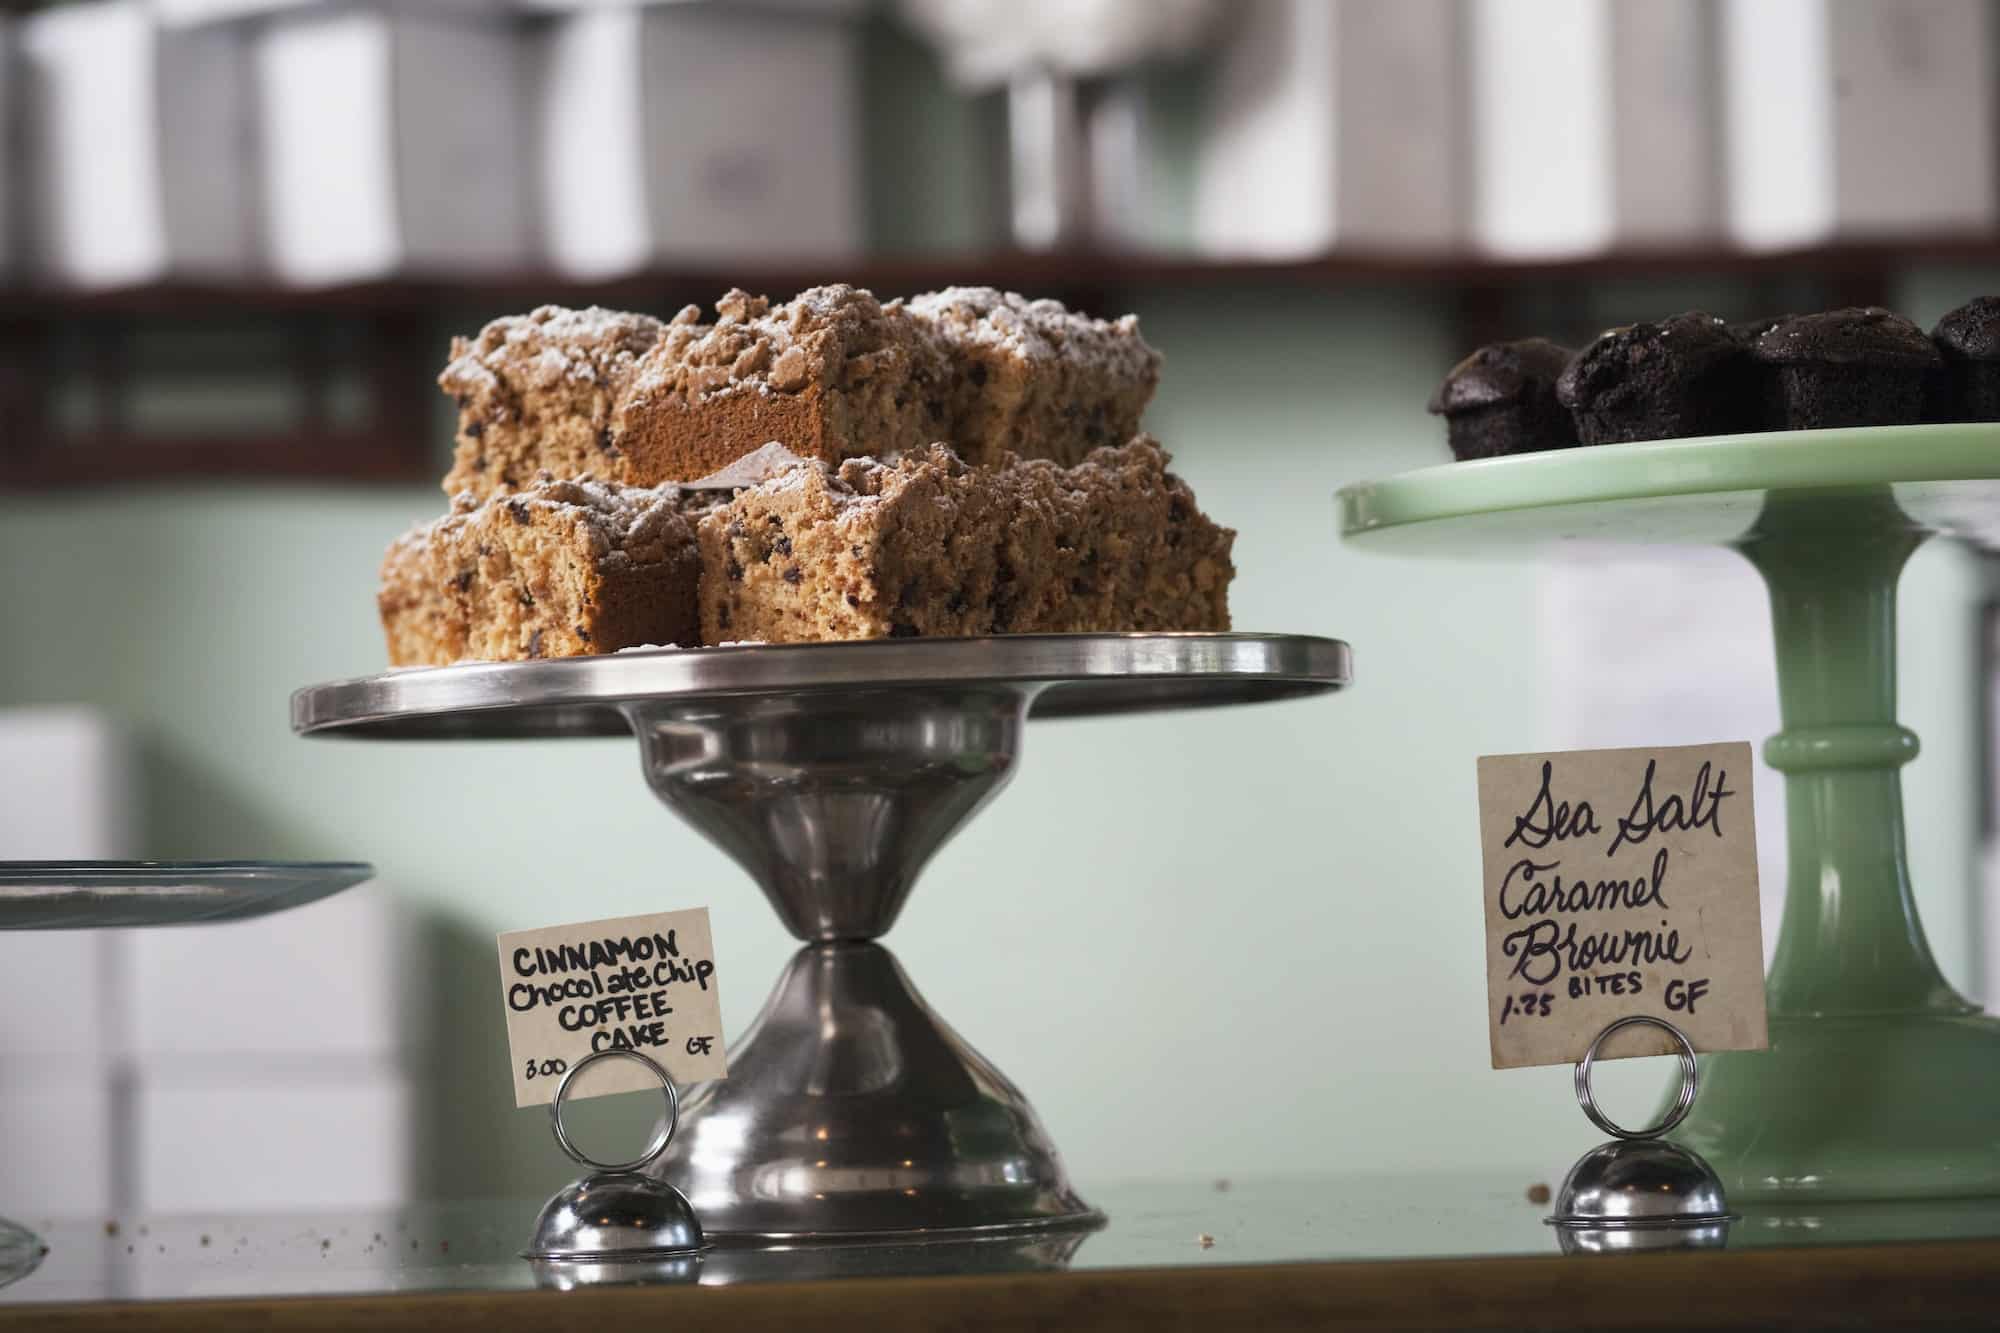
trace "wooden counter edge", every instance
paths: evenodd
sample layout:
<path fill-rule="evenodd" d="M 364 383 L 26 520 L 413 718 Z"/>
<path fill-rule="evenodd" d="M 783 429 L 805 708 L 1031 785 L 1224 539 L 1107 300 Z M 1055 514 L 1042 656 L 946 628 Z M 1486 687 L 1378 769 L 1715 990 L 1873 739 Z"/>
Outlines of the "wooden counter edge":
<path fill-rule="evenodd" d="M 633 1319 L 726 1320 L 731 1333 L 794 1333 L 804 1318 L 816 1329 L 902 1333 L 946 1327 L 971 1333 L 1024 1328 L 1132 1330 L 1154 1333 L 1181 1328 L 1596 1328 L 1873 1327 L 1990 1321 L 2000 1316 L 2000 1241 L 1775 1249 L 1717 1254 L 1395 1260 L 1082 1271 L 1055 1274 L 847 1280 L 703 1287 L 620 1287 L 570 1292 L 448 1292 L 0 1307 L 0 1330 L 253 1330 L 286 1333 L 365 1327 L 372 1332 L 533 1327 L 540 1333 L 594 1333 Z"/>

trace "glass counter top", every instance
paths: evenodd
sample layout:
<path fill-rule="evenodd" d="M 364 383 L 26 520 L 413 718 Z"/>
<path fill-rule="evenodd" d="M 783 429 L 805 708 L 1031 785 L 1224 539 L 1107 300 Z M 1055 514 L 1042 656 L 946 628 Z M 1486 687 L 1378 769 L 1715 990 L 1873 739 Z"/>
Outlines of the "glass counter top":
<path fill-rule="evenodd" d="M 654 1277 L 709 1286 L 854 1278 L 979 1276 L 1067 1270 L 1074 1273 L 1385 1261 L 1557 1257 L 1558 1245 L 1540 1189 L 1559 1182 L 1436 1175 L 1380 1175 L 1269 1181 L 1204 1181 L 1093 1185 L 1092 1196 L 1111 1218 L 1101 1230 L 935 1245 L 807 1246 L 784 1250 L 713 1247 L 695 1265 L 661 1269 Z M 518 1257 L 541 1201 L 515 1200 L 428 1205 L 374 1213 L 241 1217 L 25 1219 L 48 1247 L 36 1269 L 0 1291 L 0 1324 L 8 1308 L 52 1303 L 172 1301 L 427 1292 L 509 1292 L 570 1283 Z M 1782 1248 L 2000 1239 L 2000 1198 L 1949 1202 L 1742 1208 L 1720 1259 Z M 1579 1255 L 1560 1262 L 1581 1266 L 1632 1261 Z"/>

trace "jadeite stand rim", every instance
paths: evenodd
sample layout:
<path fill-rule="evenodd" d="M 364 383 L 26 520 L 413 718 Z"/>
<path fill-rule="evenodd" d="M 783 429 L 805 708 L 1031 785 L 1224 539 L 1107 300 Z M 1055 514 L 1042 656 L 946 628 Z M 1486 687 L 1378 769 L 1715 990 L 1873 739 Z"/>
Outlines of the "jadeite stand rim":
<path fill-rule="evenodd" d="M 1487 514 L 1647 499 L 1943 482 L 2000 481 L 2000 423 L 1950 423 L 1752 433 L 1571 448 L 1491 459 L 1441 463 L 1343 487 L 1337 492 L 1342 536 L 1352 539 L 1383 531 Z M 1648 533 L 1638 540 L 1679 541 L 1672 533 Z M 1707 536 L 1691 540 L 1714 545 Z"/>

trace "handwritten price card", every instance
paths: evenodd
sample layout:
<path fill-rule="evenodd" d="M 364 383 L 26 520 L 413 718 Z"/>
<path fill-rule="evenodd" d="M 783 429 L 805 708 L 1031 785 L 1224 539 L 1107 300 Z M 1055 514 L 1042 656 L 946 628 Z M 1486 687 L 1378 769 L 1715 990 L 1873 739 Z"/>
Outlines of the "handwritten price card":
<path fill-rule="evenodd" d="M 662 1066 L 683 1092 L 689 1082 L 726 1078 L 719 996 L 708 912 L 702 908 L 500 934 L 498 952 L 517 1107 L 548 1104 L 567 1068 L 594 1051 L 633 1048 Z M 638 1062 L 623 1059 L 602 1061 L 576 1080 L 568 1100 L 658 1088 L 658 1079 Z"/>
<path fill-rule="evenodd" d="M 1765 1048 L 1767 1041 L 1749 745 L 1737 744 L 1480 757 L 1478 764 L 1492 1065 L 1499 1068 L 1575 1062 L 1606 1024 L 1633 1013 L 1665 1018 L 1683 1030 L 1697 1051 Z M 1666 1034 L 1648 1028 L 1606 1055 L 1620 1057 L 1669 1053 L 1674 1047 Z"/>

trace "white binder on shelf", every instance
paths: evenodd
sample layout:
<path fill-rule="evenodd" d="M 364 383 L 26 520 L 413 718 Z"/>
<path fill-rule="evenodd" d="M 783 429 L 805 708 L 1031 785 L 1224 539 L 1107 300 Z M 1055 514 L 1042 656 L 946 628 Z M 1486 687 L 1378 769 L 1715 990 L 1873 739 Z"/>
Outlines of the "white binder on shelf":
<path fill-rule="evenodd" d="M 18 23 L 8 14 L 0 14 L 0 285 L 18 280 L 20 267 L 20 227 L 17 214 L 22 204 L 21 173 L 18 151 L 18 106 L 22 81 L 17 65 Z"/>
<path fill-rule="evenodd" d="M 19 39 L 28 221 L 35 266 L 49 280 L 87 288 L 110 288 L 178 278 L 220 279 L 242 276 L 255 265 L 246 57 L 242 33 L 228 29 L 176 30 L 161 26 L 143 0 L 96 0 L 35 12 L 22 20 Z"/>
<path fill-rule="evenodd" d="M 818 260 L 852 256 L 863 246 L 857 33 L 847 22 L 796 12 L 769 12 L 759 5 L 685 4 L 592 6 L 553 19 L 536 41 L 534 104 L 542 230 L 553 267 L 580 278 L 601 278 L 680 260 Z"/>
<path fill-rule="evenodd" d="M 1553 258 L 1623 248 L 1696 245 L 1715 240 L 1723 227 L 1717 17 L 1712 0 L 1544 0 L 1530 7 L 1498 0 L 1470 0 L 1472 127 L 1475 187 L 1473 232 L 1480 249 L 1504 257 Z"/>
<path fill-rule="evenodd" d="M 1728 118 L 1729 231 L 1735 242 L 1759 250 L 1811 245 L 1842 238 L 1988 230 L 1996 221 L 1993 12 L 1982 0 L 1727 0 L 1723 19 Z"/>
<path fill-rule="evenodd" d="M 162 22 L 175 25 L 191 25 L 263 18 L 282 13 L 310 9 L 334 9 L 346 4 L 349 0 L 147 0 Z M 516 0 L 373 0 L 379 4 L 395 5 L 416 13 L 454 9 L 494 13 L 520 7 Z"/>
<path fill-rule="evenodd" d="M 273 267 L 283 281 L 314 286 L 419 275 L 463 276 L 521 271 L 533 257 L 528 185 L 533 160 L 522 102 L 521 54 L 512 21 L 386 4 L 308 9 L 274 18 L 256 31 L 256 93 L 263 160 L 264 220 Z"/>
<path fill-rule="evenodd" d="M 1197 154 L 1195 238 L 1203 253 L 1270 258 L 1308 257 L 1336 246 L 1449 250 L 1461 236 L 1464 189 L 1459 0 L 1401 0 L 1392 6 L 1352 0 L 1251 0 L 1231 8 Z"/>

